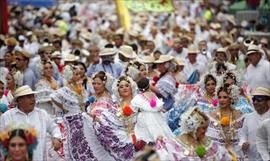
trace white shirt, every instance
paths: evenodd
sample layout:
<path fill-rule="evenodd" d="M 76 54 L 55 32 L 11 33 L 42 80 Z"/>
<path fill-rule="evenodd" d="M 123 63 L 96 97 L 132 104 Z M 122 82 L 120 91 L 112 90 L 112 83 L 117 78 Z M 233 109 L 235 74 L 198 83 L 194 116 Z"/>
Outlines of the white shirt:
<path fill-rule="evenodd" d="M 267 61 L 263 59 L 261 59 L 256 66 L 255 66 L 251 64 L 247 67 L 247 70 L 245 74 L 245 79 L 251 90 L 255 90 L 258 87 L 264 87 L 269 89 L 270 87 L 270 63 Z"/>
<path fill-rule="evenodd" d="M 270 118 L 265 120 L 264 120 L 259 128 L 258 127 L 256 138 L 256 143 L 257 149 L 261 156 L 263 160 L 264 161 L 269 161 L 270 159 Z"/>
<path fill-rule="evenodd" d="M 244 120 L 242 129 L 240 131 L 240 140 L 239 144 L 241 147 L 243 143 L 248 142 L 250 145 L 247 153 L 249 161 L 254 161 L 254 160 L 258 161 L 262 160 L 259 153 L 258 152 L 256 146 L 256 134 L 260 123 L 268 118 L 270 118 L 270 110 L 267 111 L 267 112 L 262 115 L 260 115 L 255 111 L 251 113 L 246 115 Z"/>
<path fill-rule="evenodd" d="M 185 64 L 183 71 L 183 74 L 184 72 L 186 78 L 189 79 L 189 78 L 194 71 L 196 70 L 200 71 L 199 72 L 201 76 L 206 70 L 205 67 L 206 69 L 206 64 L 203 64 L 197 61 L 193 64 L 192 65 L 188 59 L 186 59 Z"/>
<path fill-rule="evenodd" d="M 27 114 L 23 112 L 17 108 L 14 108 L 9 110 L 2 115 L 1 114 L 0 123 L 0 131 L 4 131 L 5 127 L 13 123 L 16 123 L 29 125 L 33 127 L 37 130 L 38 134 L 38 144 L 36 150 L 34 151 L 33 160 L 36 161 L 43 161 L 46 156 L 46 141 L 47 131 L 52 137 L 57 138 L 61 138 L 61 135 L 60 130 L 55 123 L 50 117 L 47 113 L 47 112 L 42 109 L 37 108 L 35 107 L 33 111 Z"/>
<path fill-rule="evenodd" d="M 188 54 L 188 49 L 184 48 L 183 48 L 181 53 L 176 52 L 174 49 L 171 49 L 168 53 L 168 55 L 170 55 L 176 58 L 186 59 L 186 58 Z"/>

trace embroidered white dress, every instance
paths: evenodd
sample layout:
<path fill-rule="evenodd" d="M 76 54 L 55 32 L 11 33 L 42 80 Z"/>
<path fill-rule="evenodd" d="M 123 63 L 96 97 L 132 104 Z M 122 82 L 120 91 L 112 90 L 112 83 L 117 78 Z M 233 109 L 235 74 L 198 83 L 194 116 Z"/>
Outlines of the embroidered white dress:
<path fill-rule="evenodd" d="M 163 108 L 163 102 L 155 96 L 156 103 L 156 107 L 151 107 L 150 104 L 149 100 L 142 94 L 138 94 L 133 98 L 131 102 L 131 106 L 134 112 L 138 112 L 137 117 L 137 121 L 134 128 L 134 132 L 136 136 L 137 140 L 142 140 L 146 142 L 156 142 L 157 138 L 161 136 L 168 138 L 174 137 L 173 136 L 173 134 L 167 124 L 166 117 L 165 113 L 160 112 Z"/>
<path fill-rule="evenodd" d="M 187 145 L 175 139 L 164 139 L 164 138 L 158 140 L 155 146 L 155 150 L 156 150 L 160 158 L 160 160 L 165 161 L 203 161 L 201 160 L 210 161 L 227 161 L 231 160 L 225 148 L 210 140 L 208 140 L 208 144 L 205 146 L 206 150 L 207 150 L 205 155 L 201 158 L 196 154 L 195 150 L 192 149 Z"/>
<path fill-rule="evenodd" d="M 50 102 L 51 100 L 51 99 L 50 95 L 54 92 L 55 92 L 51 87 L 49 83 L 47 81 L 41 80 L 36 84 L 36 90 L 37 94 L 36 95 L 36 99 L 37 107 L 43 109 L 49 113 L 47 114 L 54 115 L 55 113 L 55 109 Z"/>

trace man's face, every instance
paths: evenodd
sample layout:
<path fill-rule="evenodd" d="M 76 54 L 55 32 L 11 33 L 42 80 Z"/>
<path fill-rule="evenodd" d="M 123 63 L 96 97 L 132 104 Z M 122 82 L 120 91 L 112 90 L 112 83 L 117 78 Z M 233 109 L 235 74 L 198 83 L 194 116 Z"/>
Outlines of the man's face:
<path fill-rule="evenodd" d="M 115 35 L 114 40 L 116 46 L 121 46 L 123 43 L 123 41 L 120 36 L 116 36 Z"/>
<path fill-rule="evenodd" d="M 35 98 L 34 94 L 32 94 L 28 95 L 22 96 L 17 99 L 18 107 L 18 108 L 24 112 L 28 113 L 32 111 L 33 111 L 33 110 L 35 106 Z"/>
<path fill-rule="evenodd" d="M 260 58 L 260 53 L 256 52 L 257 53 L 252 53 L 248 55 L 249 62 L 253 65 L 256 66 L 258 63 L 261 57 Z"/>
<path fill-rule="evenodd" d="M 269 98 L 270 97 L 264 96 L 253 96 L 252 101 L 253 99 L 253 104 L 256 111 L 257 111 L 260 115 L 261 111 L 265 111 L 263 110 L 269 106 L 268 104 Z"/>
<path fill-rule="evenodd" d="M 23 68 L 27 63 L 27 59 L 24 57 L 20 55 L 19 54 L 16 58 L 16 67 L 19 69 Z"/>

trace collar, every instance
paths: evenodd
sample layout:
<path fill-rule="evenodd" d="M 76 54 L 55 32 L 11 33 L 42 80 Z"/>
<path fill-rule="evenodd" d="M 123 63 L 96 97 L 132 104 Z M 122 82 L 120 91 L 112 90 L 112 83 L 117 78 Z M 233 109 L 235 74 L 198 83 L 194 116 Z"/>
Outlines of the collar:
<path fill-rule="evenodd" d="M 252 65 L 255 67 L 261 66 L 263 62 L 263 58 L 261 58 L 257 64 L 256 66 Z"/>
<path fill-rule="evenodd" d="M 270 108 L 268 111 L 261 115 L 259 114 L 255 111 L 257 116 L 260 118 L 269 118 L 270 116 Z"/>
<path fill-rule="evenodd" d="M 35 110 L 36 112 L 36 107 L 34 107 L 34 109 L 30 112 L 28 114 L 22 111 L 17 107 L 15 109 L 15 113 L 21 113 L 19 114 L 27 115 L 33 113 Z"/>

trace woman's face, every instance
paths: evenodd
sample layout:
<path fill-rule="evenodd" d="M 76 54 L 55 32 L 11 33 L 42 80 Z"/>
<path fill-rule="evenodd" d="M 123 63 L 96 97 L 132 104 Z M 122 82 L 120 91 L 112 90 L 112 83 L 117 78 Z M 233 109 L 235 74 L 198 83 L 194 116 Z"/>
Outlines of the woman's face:
<path fill-rule="evenodd" d="M 100 78 L 96 77 L 93 81 L 93 83 L 92 84 L 96 94 L 100 94 L 104 92 L 106 88 L 105 89 L 105 84 Z"/>
<path fill-rule="evenodd" d="M 215 91 L 216 85 L 215 81 L 214 81 L 211 79 L 207 81 L 205 85 L 205 88 L 208 95 L 213 95 Z"/>
<path fill-rule="evenodd" d="M 10 140 L 8 149 L 9 153 L 10 156 L 12 161 L 20 161 L 26 159 L 27 153 L 27 145 L 25 140 L 18 136 L 16 136 L 14 137 Z"/>
<path fill-rule="evenodd" d="M 160 73 L 162 73 L 166 72 L 165 63 L 159 63 L 161 64 L 157 64 L 157 68 Z"/>
<path fill-rule="evenodd" d="M 82 78 L 83 77 L 84 77 L 86 71 L 85 70 L 83 66 L 82 65 L 78 65 L 78 68 L 80 72 Z"/>
<path fill-rule="evenodd" d="M 50 63 L 46 63 L 43 67 L 44 76 L 48 77 L 52 77 L 53 75 L 53 68 L 51 64 Z"/>
<path fill-rule="evenodd" d="M 222 92 L 219 92 L 218 97 L 220 108 L 223 108 L 230 107 L 231 103 L 231 99 L 229 95 L 229 94 L 224 91 L 220 91 Z"/>
<path fill-rule="evenodd" d="M 234 83 L 235 85 L 235 81 L 232 79 L 230 78 L 228 79 L 223 83 L 229 86 L 233 85 Z"/>
<path fill-rule="evenodd" d="M 130 85 L 126 80 L 123 80 L 119 83 L 118 90 L 120 97 L 125 98 L 132 96 L 132 89 Z"/>
<path fill-rule="evenodd" d="M 148 75 L 145 65 L 141 65 L 139 71 L 140 69 L 140 76 L 143 77 L 147 77 L 147 73 Z"/>
<path fill-rule="evenodd" d="M 13 89 L 15 87 L 15 83 L 13 78 L 9 73 L 6 77 L 7 85 L 8 90 L 9 89 Z"/>
<path fill-rule="evenodd" d="M 81 73 L 79 69 L 75 69 L 73 73 L 73 75 L 72 79 L 74 82 L 78 82 L 81 78 Z"/>
<path fill-rule="evenodd" d="M 207 130 L 208 126 L 208 122 L 205 123 L 199 127 L 198 127 L 196 132 L 196 136 L 198 140 L 202 140 L 205 136 L 205 134 Z"/>

